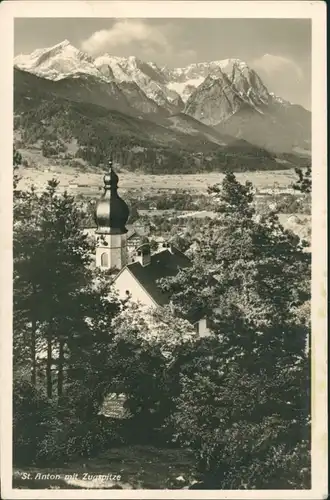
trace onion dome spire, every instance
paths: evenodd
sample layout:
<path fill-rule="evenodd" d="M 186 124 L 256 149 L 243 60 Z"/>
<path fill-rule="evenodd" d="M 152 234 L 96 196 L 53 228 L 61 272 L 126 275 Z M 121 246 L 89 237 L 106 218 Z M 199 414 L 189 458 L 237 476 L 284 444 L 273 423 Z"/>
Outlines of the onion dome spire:
<path fill-rule="evenodd" d="M 105 174 L 103 179 L 104 181 L 104 189 L 106 190 L 110 189 L 113 192 L 117 192 L 117 190 L 119 179 L 118 175 L 115 172 L 113 168 L 113 163 L 111 158 L 108 163 L 109 167 L 109 172 Z"/>
<path fill-rule="evenodd" d="M 113 168 L 113 163 L 111 158 L 108 163 L 109 165 L 109 171 L 104 176 L 104 191 L 102 196 L 96 204 L 95 217 L 97 225 L 97 233 L 110 234 L 121 234 L 127 232 L 126 225 L 129 215 L 129 208 L 123 199 L 117 193 L 119 178 Z"/>

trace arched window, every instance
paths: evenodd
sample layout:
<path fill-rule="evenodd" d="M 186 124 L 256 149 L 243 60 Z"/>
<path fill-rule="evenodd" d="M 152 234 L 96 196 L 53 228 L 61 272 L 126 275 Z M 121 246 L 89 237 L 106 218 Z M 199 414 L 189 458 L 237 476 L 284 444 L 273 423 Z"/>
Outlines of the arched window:
<path fill-rule="evenodd" d="M 108 254 L 104 252 L 104 253 L 101 254 L 101 267 L 107 267 L 109 266 L 108 261 Z"/>

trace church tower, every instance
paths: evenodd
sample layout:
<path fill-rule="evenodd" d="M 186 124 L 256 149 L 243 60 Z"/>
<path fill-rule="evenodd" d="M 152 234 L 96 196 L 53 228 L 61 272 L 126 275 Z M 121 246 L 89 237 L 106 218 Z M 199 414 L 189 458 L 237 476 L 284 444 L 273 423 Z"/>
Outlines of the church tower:
<path fill-rule="evenodd" d="M 96 266 L 104 270 L 114 268 L 119 270 L 127 264 L 127 230 L 125 226 L 129 216 L 129 209 L 125 201 L 121 199 L 117 192 L 118 186 L 118 177 L 112 167 L 112 160 L 109 163 L 109 173 L 104 174 L 104 193 L 96 205 L 95 216 L 97 225 L 96 236 L 97 240 L 96 251 Z"/>

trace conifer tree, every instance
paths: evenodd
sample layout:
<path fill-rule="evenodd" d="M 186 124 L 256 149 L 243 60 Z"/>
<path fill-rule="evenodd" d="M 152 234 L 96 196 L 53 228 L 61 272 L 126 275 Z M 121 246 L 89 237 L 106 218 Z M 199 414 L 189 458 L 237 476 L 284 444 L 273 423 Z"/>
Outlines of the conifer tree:
<path fill-rule="evenodd" d="M 59 195 L 57 191 L 58 181 L 52 180 L 39 198 L 40 216 L 40 235 L 39 240 L 44 258 L 39 264 L 40 287 L 41 293 L 39 305 L 41 318 L 47 342 L 47 363 L 46 367 L 47 379 L 47 393 L 51 398 L 52 390 L 52 353 L 54 349 L 58 349 L 58 391 L 60 396 L 62 391 L 64 352 L 67 324 L 71 317 L 71 309 L 73 300 L 90 275 L 87 268 L 90 263 L 93 249 L 87 237 L 83 234 L 81 225 L 83 218 L 83 213 L 76 206 L 73 198 L 66 193 Z"/>
<path fill-rule="evenodd" d="M 218 199 L 219 217 L 208 225 L 198 242 L 192 267 L 182 270 L 175 276 L 162 281 L 161 286 L 169 293 L 175 308 L 204 308 L 209 313 L 212 336 L 201 341 L 200 347 L 195 349 L 193 357 L 182 367 L 181 380 L 182 393 L 176 399 L 176 411 L 170 420 L 180 441 L 195 449 L 203 479 L 212 487 L 234 488 L 269 487 L 274 479 L 266 474 L 266 465 L 279 453 L 277 474 L 282 474 L 285 458 L 298 447 L 308 445 L 303 459 L 308 469 L 309 397 L 309 354 L 306 348 L 308 325 L 297 317 L 297 310 L 310 299 L 310 256 L 305 250 L 305 245 L 297 236 L 283 228 L 274 212 L 261 217 L 255 214 L 251 184 L 240 185 L 232 174 L 227 174 L 222 185 L 213 189 Z M 291 479 L 286 478 L 285 488 Z M 308 482 L 308 473 L 303 479 Z"/>
<path fill-rule="evenodd" d="M 293 184 L 293 188 L 298 191 L 302 193 L 308 194 L 312 192 L 312 188 L 311 167 L 309 165 L 304 172 L 301 168 L 296 168 L 295 171 L 298 177 L 298 180 Z"/>
<path fill-rule="evenodd" d="M 44 350 L 46 341 L 47 358 L 46 365 L 47 395 L 53 397 L 53 384 L 52 367 L 54 360 L 54 352 L 58 352 L 57 360 L 58 372 L 58 395 L 62 394 L 65 347 L 69 336 L 80 321 L 77 301 L 82 291 L 91 280 L 92 274 L 90 267 L 94 246 L 81 231 L 84 214 L 76 205 L 73 198 L 66 193 L 58 194 L 58 181 L 52 180 L 42 194 L 38 195 L 33 187 L 30 191 L 20 193 L 15 202 L 14 218 L 14 311 L 16 338 L 16 351 L 24 362 L 25 347 L 30 344 L 31 382 L 36 384 L 36 363 L 37 343 L 39 350 Z"/>

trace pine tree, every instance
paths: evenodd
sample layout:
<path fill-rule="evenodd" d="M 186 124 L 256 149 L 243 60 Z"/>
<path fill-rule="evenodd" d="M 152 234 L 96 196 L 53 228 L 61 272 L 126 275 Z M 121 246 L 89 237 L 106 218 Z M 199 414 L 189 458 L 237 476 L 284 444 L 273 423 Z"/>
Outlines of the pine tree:
<path fill-rule="evenodd" d="M 58 368 L 58 394 L 62 394 L 64 353 L 69 326 L 75 318 L 71 316 L 72 305 L 80 291 L 87 283 L 91 275 L 89 268 L 93 247 L 88 239 L 81 231 L 81 224 L 84 216 L 81 210 L 76 206 L 73 198 L 66 193 L 62 195 L 57 193 L 58 182 L 53 180 L 49 182 L 45 191 L 39 196 L 33 188 L 28 192 L 21 193 L 15 203 L 14 248 L 14 300 L 17 347 L 21 345 L 22 337 L 19 333 L 30 330 L 31 359 L 31 383 L 36 383 L 36 344 L 38 340 L 41 349 L 43 349 L 42 339 L 46 339 L 47 349 L 46 379 L 48 398 L 53 396 L 52 377 L 53 351 L 59 349 Z"/>
<path fill-rule="evenodd" d="M 296 168 L 295 171 L 298 177 L 298 178 L 297 182 L 293 184 L 293 188 L 298 191 L 302 193 L 308 194 L 312 192 L 312 188 L 311 167 L 309 165 L 304 172 L 301 168 Z"/>
<path fill-rule="evenodd" d="M 36 360 L 38 327 L 38 299 L 37 284 L 38 263 L 40 259 L 40 248 L 37 229 L 38 199 L 34 187 L 29 191 L 23 192 L 18 188 L 19 178 L 14 168 L 14 218 L 13 245 L 14 267 L 13 283 L 14 317 L 14 367 L 23 367 L 29 359 L 31 366 L 30 375 L 32 384 L 36 385 L 36 378 L 37 364 Z"/>
<path fill-rule="evenodd" d="M 252 185 L 241 186 L 232 174 L 226 176 L 222 186 L 217 186 L 215 190 L 218 199 L 219 217 L 208 225 L 197 244 L 193 266 L 183 270 L 174 277 L 163 281 L 163 285 L 177 307 L 205 307 L 208 303 L 215 312 L 209 311 L 213 337 L 201 341 L 200 349 L 195 349 L 193 358 L 182 368 L 181 381 L 182 393 L 176 398 L 177 408 L 171 420 L 180 441 L 195 449 L 202 476 L 211 487 L 236 488 L 270 487 L 274 479 L 269 474 L 273 453 L 280 455 L 276 470 L 279 475 L 286 458 L 298 446 L 308 443 L 309 407 L 309 354 L 305 348 L 309 325 L 298 318 L 297 310 L 310 299 L 310 256 L 305 250 L 305 244 L 296 236 L 282 227 L 274 213 L 259 217 L 254 213 Z M 308 452 L 304 462 L 308 468 Z M 308 482 L 308 473 L 304 480 Z"/>
<path fill-rule="evenodd" d="M 42 317 L 44 323 L 47 342 L 47 388 L 48 396 L 51 397 L 52 391 L 52 353 L 55 347 L 59 350 L 58 365 L 58 392 L 61 397 L 62 389 L 65 339 L 67 335 L 66 330 L 67 324 L 71 314 L 71 304 L 80 288 L 84 286 L 90 275 L 87 268 L 90 263 L 93 249 L 86 236 L 80 231 L 84 213 L 75 206 L 74 199 L 65 192 L 62 196 L 57 194 L 58 181 L 50 181 L 46 189 L 40 197 L 40 242 L 44 256 L 43 262 L 39 263 L 41 280 L 40 287 L 42 291 L 40 305 Z"/>

